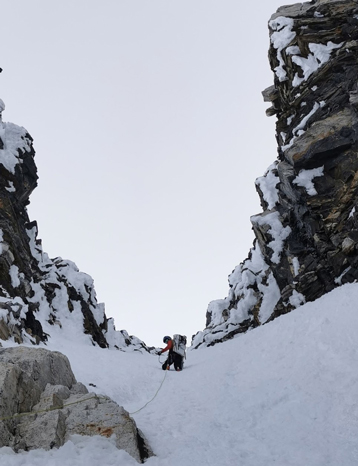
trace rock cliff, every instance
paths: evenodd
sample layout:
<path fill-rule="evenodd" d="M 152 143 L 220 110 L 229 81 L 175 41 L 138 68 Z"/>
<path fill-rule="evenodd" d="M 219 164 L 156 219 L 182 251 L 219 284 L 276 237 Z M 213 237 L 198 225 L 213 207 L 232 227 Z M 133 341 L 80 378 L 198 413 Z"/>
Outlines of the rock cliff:
<path fill-rule="evenodd" d="M 115 330 L 113 319 L 107 319 L 104 309 L 104 305 L 97 302 L 93 281 L 90 276 L 79 271 L 73 262 L 60 258 L 50 259 L 42 249 L 41 240 L 37 239 L 38 231 L 37 224 L 29 219 L 26 207 L 29 203 L 30 195 L 37 185 L 37 170 L 34 160 L 35 154 L 31 137 L 25 129 L 14 124 L 2 122 L 2 113 L 6 107 L 0 99 L 0 340 L 12 338 L 18 343 L 34 343 L 45 342 L 53 331 L 66 326 L 74 333 L 78 331 L 87 334 L 93 343 L 105 348 L 109 346 L 125 350 L 129 349 L 148 350 L 145 344 L 136 337 L 129 336 L 126 331 L 119 332 Z"/>
<path fill-rule="evenodd" d="M 63 354 L 42 349 L 21 346 L 0 350 L 0 447 L 9 446 L 16 451 L 42 448 L 46 450 L 60 447 L 74 434 L 89 436 L 100 435 L 108 438 L 114 436 L 117 448 L 125 450 L 139 462 L 143 462 L 153 454 L 142 433 L 138 430 L 134 421 L 125 410 L 109 398 L 90 393 L 84 385 L 76 381 L 68 360 Z"/>
<path fill-rule="evenodd" d="M 274 85 L 263 91 L 264 100 L 273 104 L 266 112 L 268 116 L 277 115 L 276 136 L 278 147 L 278 158 L 256 182 L 263 212 L 250 218 L 256 238 L 247 259 L 236 268 L 229 277 L 229 293 L 227 298 L 210 302 L 207 313 L 206 329 L 195 336 L 193 342 L 194 347 L 211 345 L 269 321 L 323 295 L 338 286 L 358 279 L 358 39 L 358 1 L 317 0 L 279 8 L 269 21 L 270 44 L 269 59 L 274 75 Z"/>

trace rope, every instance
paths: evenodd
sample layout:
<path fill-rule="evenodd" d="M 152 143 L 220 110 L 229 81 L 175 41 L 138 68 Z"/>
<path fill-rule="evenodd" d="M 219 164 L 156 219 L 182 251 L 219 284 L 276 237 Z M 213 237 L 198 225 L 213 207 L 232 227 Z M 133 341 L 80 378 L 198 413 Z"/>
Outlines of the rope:
<path fill-rule="evenodd" d="M 91 397 L 66 404 L 61 407 L 53 407 L 37 411 L 20 413 L 15 414 L 10 416 L 0 417 L 0 422 L 16 418 L 28 416 L 35 415 L 62 409 L 66 408 L 66 407 L 81 403 L 95 399 L 109 399 L 105 397 L 96 395 Z M 137 410 L 127 414 L 131 415 L 135 414 L 141 411 L 155 399 L 159 392 L 163 384 L 167 374 L 167 370 L 166 369 L 164 377 L 160 385 L 152 399 L 149 400 L 144 406 Z M 161 362 L 160 357 L 159 358 L 159 362 Z M 46 397 L 47 400 L 50 397 Z"/>
<path fill-rule="evenodd" d="M 158 355 L 158 360 L 161 365 L 163 365 L 165 361 L 167 358 L 167 357 L 165 354 L 165 358 L 162 362 L 160 358 L 163 354 L 162 353 Z"/>
<path fill-rule="evenodd" d="M 142 410 L 155 399 L 161 388 L 163 384 L 166 377 L 168 371 L 166 369 L 164 377 L 158 389 L 152 399 L 148 401 L 145 405 L 136 411 L 129 413 L 131 415 L 135 414 L 141 411 Z"/>

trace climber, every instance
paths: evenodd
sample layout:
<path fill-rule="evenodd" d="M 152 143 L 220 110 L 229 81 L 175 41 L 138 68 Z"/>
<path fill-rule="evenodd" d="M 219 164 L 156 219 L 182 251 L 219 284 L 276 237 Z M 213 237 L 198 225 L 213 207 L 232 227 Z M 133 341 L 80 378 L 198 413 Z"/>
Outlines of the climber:
<path fill-rule="evenodd" d="M 158 352 L 159 355 L 163 354 L 164 352 L 169 351 L 168 357 L 162 366 L 163 371 L 164 370 L 169 370 L 172 363 L 173 365 L 174 362 L 174 367 L 176 371 L 181 371 L 183 367 L 183 356 L 175 352 L 174 351 L 174 343 L 171 337 L 167 336 L 164 336 L 163 341 L 167 346 L 163 349 Z"/>

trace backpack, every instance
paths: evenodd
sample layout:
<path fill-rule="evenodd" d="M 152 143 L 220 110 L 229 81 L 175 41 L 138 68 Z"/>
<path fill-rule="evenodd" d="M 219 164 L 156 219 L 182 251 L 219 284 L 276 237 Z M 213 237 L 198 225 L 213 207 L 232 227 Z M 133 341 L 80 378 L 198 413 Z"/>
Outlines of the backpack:
<path fill-rule="evenodd" d="M 175 334 L 173 337 L 173 351 L 178 354 L 184 357 L 186 353 L 186 346 L 187 340 L 186 336 L 178 335 L 180 334 Z"/>

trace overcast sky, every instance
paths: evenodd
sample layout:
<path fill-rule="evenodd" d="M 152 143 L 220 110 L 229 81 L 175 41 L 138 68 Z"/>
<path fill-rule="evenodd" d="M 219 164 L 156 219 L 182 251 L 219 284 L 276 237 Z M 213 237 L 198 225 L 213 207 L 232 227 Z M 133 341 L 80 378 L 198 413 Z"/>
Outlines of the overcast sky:
<path fill-rule="evenodd" d="M 114 317 L 117 330 L 125 329 L 151 345 L 160 346 L 164 334 L 185 333 L 188 337 L 205 327 L 205 315 L 209 301 L 227 296 L 227 277 L 236 265 L 246 258 L 253 240 L 249 217 L 261 211 L 254 182 L 276 158 L 275 118 L 266 118 L 261 91 L 274 83 L 267 57 L 269 42 L 267 22 L 281 4 L 281 0 L 260 0 L 253 2 L 237 0 L 63 0 L 56 2 L 45 0 L 11 0 L 2 5 L 1 97 L 7 106 L 2 118 L 25 127 L 34 139 L 40 186 L 31 195 L 30 220 L 37 220 L 44 251 L 52 257 L 60 256 L 73 261 L 94 279 L 98 300 L 105 303 L 107 316 Z"/>

